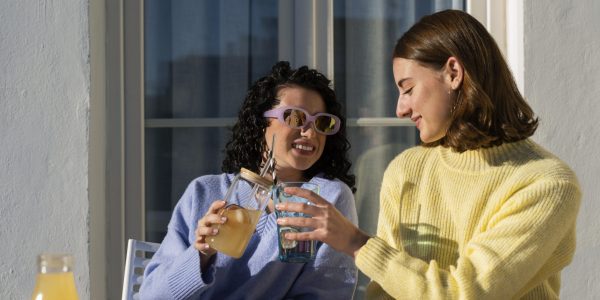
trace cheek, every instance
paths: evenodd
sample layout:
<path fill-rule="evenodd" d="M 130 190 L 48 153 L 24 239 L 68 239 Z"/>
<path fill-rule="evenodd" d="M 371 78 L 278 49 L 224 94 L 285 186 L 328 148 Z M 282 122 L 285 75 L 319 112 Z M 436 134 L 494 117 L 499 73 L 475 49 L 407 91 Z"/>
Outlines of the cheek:
<path fill-rule="evenodd" d="M 269 127 L 268 125 L 266 129 L 265 130 L 265 139 L 266 143 L 269 148 L 272 148 L 272 144 L 271 146 L 272 141 L 272 137 L 274 133 L 274 130 L 271 125 Z"/>
<path fill-rule="evenodd" d="M 326 145 L 327 139 L 327 137 L 323 135 L 319 135 L 319 142 L 320 146 L 319 151 L 319 157 L 321 156 L 324 151 Z"/>
<path fill-rule="evenodd" d="M 275 149 L 276 153 L 279 149 L 285 148 L 285 145 L 289 129 L 287 126 L 280 124 L 277 120 L 272 120 L 270 124 L 265 131 L 265 136 L 266 142 L 270 149 Z M 275 146 L 271 145 L 273 140 L 274 135 Z"/>

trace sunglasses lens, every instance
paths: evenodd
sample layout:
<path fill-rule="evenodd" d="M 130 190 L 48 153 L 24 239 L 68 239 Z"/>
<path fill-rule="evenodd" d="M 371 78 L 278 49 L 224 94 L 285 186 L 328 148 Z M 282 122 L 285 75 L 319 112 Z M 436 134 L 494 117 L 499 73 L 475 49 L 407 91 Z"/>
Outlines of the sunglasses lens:
<path fill-rule="evenodd" d="M 317 130 L 322 132 L 323 133 L 327 134 L 333 132 L 335 128 L 336 122 L 336 121 L 333 117 L 329 116 L 320 116 L 316 118 L 315 122 L 315 126 Z"/>
<path fill-rule="evenodd" d="M 298 129 L 304 128 L 308 125 L 307 122 L 309 122 L 309 116 L 312 120 L 312 116 L 307 115 L 307 113 L 302 110 L 294 108 L 289 108 L 284 110 L 282 115 L 284 123 L 291 128 Z M 320 133 L 328 135 L 336 133 L 337 119 L 332 115 L 326 114 L 322 114 L 314 119 L 314 128 Z"/>
<path fill-rule="evenodd" d="M 286 124 L 291 127 L 294 128 L 299 128 L 303 127 L 306 121 L 306 117 L 305 113 L 299 110 L 295 109 L 287 109 L 286 111 L 285 109 L 283 116 Z"/>

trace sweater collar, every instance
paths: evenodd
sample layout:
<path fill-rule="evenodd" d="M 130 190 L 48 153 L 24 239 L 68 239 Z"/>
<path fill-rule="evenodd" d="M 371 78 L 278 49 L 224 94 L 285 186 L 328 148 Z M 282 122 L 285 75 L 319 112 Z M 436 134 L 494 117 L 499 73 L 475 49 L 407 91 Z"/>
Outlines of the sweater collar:
<path fill-rule="evenodd" d="M 462 153 L 457 152 L 448 147 L 436 147 L 443 163 L 449 167 L 460 171 L 473 172 L 481 172 L 504 165 L 517 163 L 517 161 L 529 156 L 534 153 L 535 143 L 529 139 L 519 141 L 510 143 L 505 143 L 499 146 L 495 146 L 487 148 L 482 148 L 474 150 L 469 150 Z"/>

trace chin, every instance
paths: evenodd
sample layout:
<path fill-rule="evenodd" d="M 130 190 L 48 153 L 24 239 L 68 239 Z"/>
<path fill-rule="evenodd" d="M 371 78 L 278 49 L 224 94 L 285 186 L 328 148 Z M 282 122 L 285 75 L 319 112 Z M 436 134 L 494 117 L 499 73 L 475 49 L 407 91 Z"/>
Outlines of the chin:
<path fill-rule="evenodd" d="M 302 164 L 294 166 L 294 168 L 298 170 L 305 171 L 309 169 L 313 164 Z"/>

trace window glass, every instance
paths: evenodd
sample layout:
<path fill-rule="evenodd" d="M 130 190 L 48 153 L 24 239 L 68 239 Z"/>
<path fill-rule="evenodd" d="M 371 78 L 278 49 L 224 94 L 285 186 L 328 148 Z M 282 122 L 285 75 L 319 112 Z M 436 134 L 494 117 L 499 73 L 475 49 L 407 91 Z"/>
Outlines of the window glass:
<path fill-rule="evenodd" d="M 235 117 L 250 84 L 268 71 L 277 60 L 278 10 L 277 0 L 245 1 L 226 0 L 216 1 L 184 0 L 180 1 L 145 0 L 144 4 L 145 40 L 144 50 L 145 110 L 146 125 L 145 136 L 145 182 L 146 240 L 154 242 L 162 241 L 172 209 L 192 179 L 201 175 L 220 173 L 220 163 L 223 158 L 222 151 L 229 136 L 227 128 Z M 215 119 L 213 128 L 193 125 L 206 118 Z M 177 127 L 175 120 L 191 119 L 191 127 Z M 162 126 L 154 126 L 156 120 L 164 121 Z"/>
<path fill-rule="evenodd" d="M 160 242 L 164 236 L 172 210 L 190 181 L 201 174 L 219 174 L 225 144 L 230 134 L 228 128 L 234 120 L 249 85 L 267 72 L 278 59 L 278 0 L 244 1 L 229 0 L 213 1 L 182 0 L 177 1 L 145 0 L 144 5 L 144 52 L 145 176 L 145 201 L 146 241 Z M 463 1 L 441 0 L 433 1 L 415 0 L 409 1 L 387 0 L 370 1 L 358 0 L 334 0 L 334 56 L 334 83 L 338 98 L 344 103 L 349 121 L 348 132 L 352 148 L 350 154 L 357 180 L 356 202 L 362 228 L 371 233 L 375 233 L 381 177 L 388 162 L 401 151 L 418 143 L 418 136 L 415 127 L 391 126 L 383 122 L 368 126 L 358 126 L 356 121 L 366 118 L 395 118 L 397 92 L 394 87 L 391 66 L 391 52 L 396 39 L 419 18 L 434 11 L 450 8 L 463 8 Z M 291 40 L 301 40 L 300 36 Z"/>
<path fill-rule="evenodd" d="M 334 0 L 334 79 L 337 96 L 345 101 L 348 119 L 375 118 L 394 118 L 398 93 L 394 83 L 391 64 L 393 47 L 398 38 L 421 17 L 436 11 L 452 8 L 463 9 L 463 1 L 428 1 L 418 0 L 408 1 L 386 0 L 371 1 L 357 0 Z M 355 196 L 360 228 L 373 236 L 376 232 L 379 204 L 379 193 L 384 171 L 389 162 L 402 151 L 417 144 L 419 140 L 416 128 L 412 126 L 400 127 L 389 127 L 382 122 L 379 126 L 360 127 L 356 126 L 350 127 L 348 131 L 351 144 L 351 155 L 354 173 L 357 179 L 357 190 Z M 359 272 L 359 282 L 355 295 L 355 299 L 363 299 L 369 279 Z"/>

